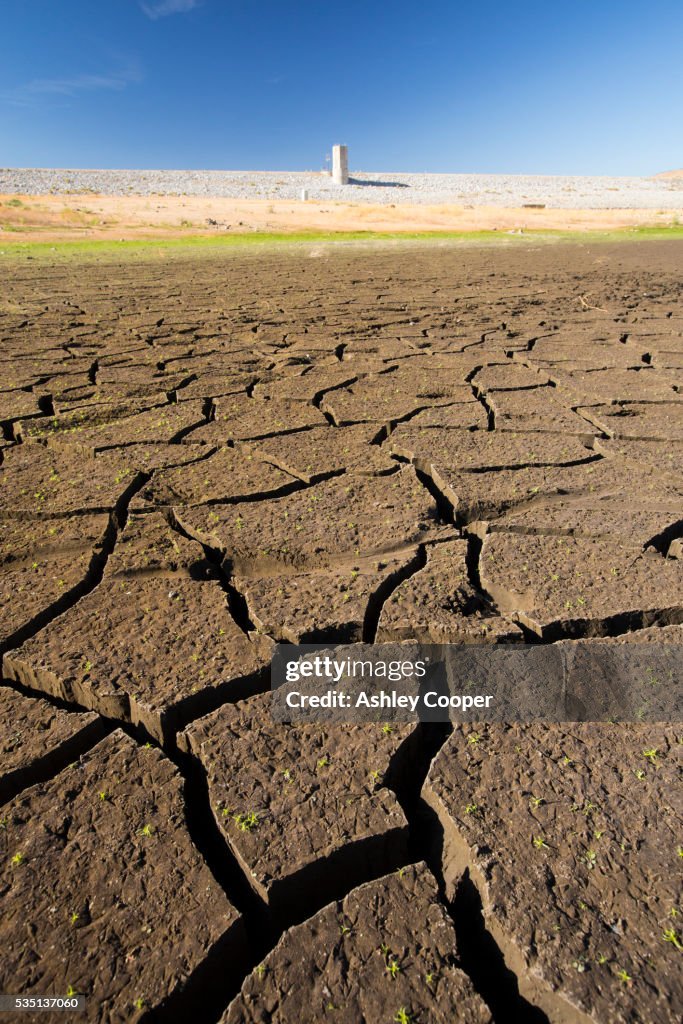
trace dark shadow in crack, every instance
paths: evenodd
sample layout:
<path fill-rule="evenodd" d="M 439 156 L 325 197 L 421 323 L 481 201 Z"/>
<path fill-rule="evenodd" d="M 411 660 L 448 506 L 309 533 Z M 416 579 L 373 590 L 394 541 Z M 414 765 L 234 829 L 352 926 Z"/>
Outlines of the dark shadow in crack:
<path fill-rule="evenodd" d="M 456 931 L 459 963 L 491 1010 L 496 1024 L 516 1024 L 522 1020 L 525 1024 L 549 1024 L 548 1018 L 542 1010 L 530 1003 L 520 994 L 517 977 L 506 965 L 501 951 L 485 925 L 480 894 L 469 876 L 469 872 L 465 871 L 449 909 Z"/>

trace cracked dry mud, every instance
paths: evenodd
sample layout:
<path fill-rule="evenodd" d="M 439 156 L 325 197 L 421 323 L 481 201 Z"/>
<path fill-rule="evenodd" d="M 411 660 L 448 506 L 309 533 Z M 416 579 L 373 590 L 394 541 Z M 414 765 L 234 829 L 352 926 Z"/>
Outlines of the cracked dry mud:
<path fill-rule="evenodd" d="M 5 722 L 1 774 L 3 992 L 87 996 L 86 1020 L 385 1024 L 437 1022 L 668 1024 L 680 1018 L 683 947 L 681 725 L 285 725 L 269 716 L 268 667 L 274 641 L 338 644 L 375 640 L 511 644 L 532 640 L 580 661 L 576 642 L 683 649 L 683 297 L 680 243 L 515 249 L 386 248 L 120 263 L 12 263 L 0 296 L 0 700 Z M 638 699 L 659 700 L 647 676 Z M 583 696 L 608 707 L 606 692 Z"/>
<path fill-rule="evenodd" d="M 559 1019 L 612 1021 L 678 1021 L 683 997 L 683 979 L 678 958 L 667 954 L 665 937 L 680 903 L 680 828 L 683 809 L 680 790 L 681 746 L 677 727 L 585 724 L 554 728 L 518 725 L 473 731 L 458 727 L 433 763 L 423 794 L 443 826 L 443 863 L 447 892 L 468 869 L 482 896 L 486 921 L 531 999 Z M 637 985 L 645 993 L 641 1004 L 633 996 Z"/>
<path fill-rule="evenodd" d="M 239 962 L 244 940 L 244 922 L 221 890 L 191 840 L 186 827 L 180 774 L 158 749 L 145 749 L 121 732 L 117 731 L 52 779 L 25 790 L 4 808 L 3 846 L 2 991 L 29 991 L 42 985 L 41 991 L 87 990 L 95 1010 L 107 1021 L 130 1021 L 139 1005 L 164 1005 L 219 944 L 226 963 Z M 158 941 L 161 922 L 165 941 Z"/>

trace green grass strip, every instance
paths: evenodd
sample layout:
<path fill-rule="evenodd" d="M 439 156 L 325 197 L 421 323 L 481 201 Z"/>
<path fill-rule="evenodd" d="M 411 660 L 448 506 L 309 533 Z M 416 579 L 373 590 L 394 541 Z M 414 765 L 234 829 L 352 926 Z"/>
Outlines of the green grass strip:
<path fill-rule="evenodd" d="M 35 242 L 3 237 L 0 241 L 0 259 L 38 258 L 51 260 L 69 258 L 99 258 L 108 260 L 130 258 L 166 258 L 171 255 L 190 256 L 204 253 L 214 255 L 227 252 L 253 251 L 261 247 L 277 249 L 294 248 L 308 244 L 332 243 L 341 246 L 351 243 L 449 243 L 463 245 L 527 245 L 531 243 L 574 242 L 611 242 L 683 239 L 683 225 L 674 224 L 669 226 L 623 228 L 606 231 L 600 229 L 573 231 L 549 230 L 448 232 L 444 231 L 414 232 L 375 232 L 371 231 L 278 233 L 258 232 L 114 241 L 110 240 L 90 240 Z"/>

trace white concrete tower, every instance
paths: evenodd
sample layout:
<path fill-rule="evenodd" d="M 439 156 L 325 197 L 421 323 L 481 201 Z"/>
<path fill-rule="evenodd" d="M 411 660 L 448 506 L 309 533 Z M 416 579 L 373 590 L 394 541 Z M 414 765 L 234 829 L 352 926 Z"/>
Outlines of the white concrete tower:
<path fill-rule="evenodd" d="M 332 152 L 332 177 L 335 184 L 342 185 L 348 184 L 349 177 L 348 172 L 348 149 L 346 145 L 334 145 Z"/>

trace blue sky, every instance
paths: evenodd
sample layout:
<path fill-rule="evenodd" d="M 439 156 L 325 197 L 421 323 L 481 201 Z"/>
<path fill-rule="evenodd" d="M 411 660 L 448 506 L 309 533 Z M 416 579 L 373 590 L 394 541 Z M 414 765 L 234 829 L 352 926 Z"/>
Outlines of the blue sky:
<path fill-rule="evenodd" d="M 0 64 L 0 165 L 9 166 L 204 168 L 297 170 L 321 168 L 333 142 L 348 143 L 351 170 L 531 173 L 646 174 L 683 166 L 683 5 L 680 0 L 589 0 L 532 2 L 372 2 L 361 0 L 2 0 L 3 55 Z"/>

